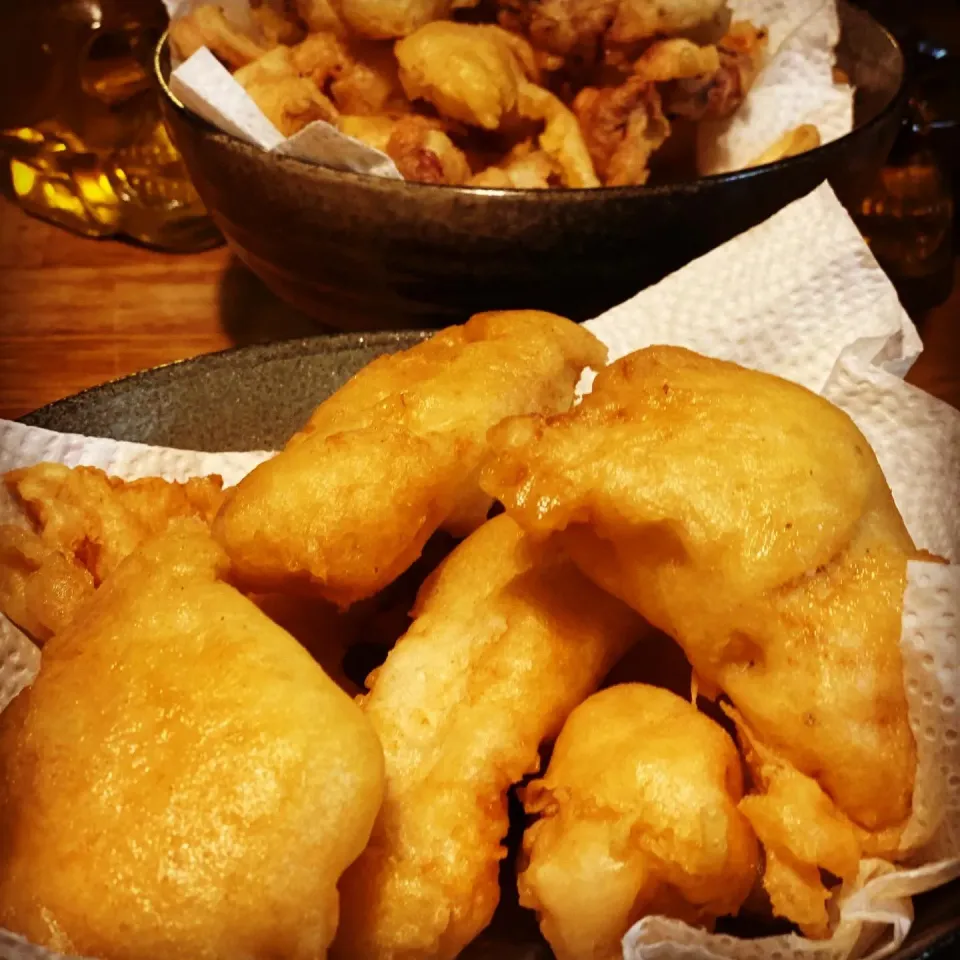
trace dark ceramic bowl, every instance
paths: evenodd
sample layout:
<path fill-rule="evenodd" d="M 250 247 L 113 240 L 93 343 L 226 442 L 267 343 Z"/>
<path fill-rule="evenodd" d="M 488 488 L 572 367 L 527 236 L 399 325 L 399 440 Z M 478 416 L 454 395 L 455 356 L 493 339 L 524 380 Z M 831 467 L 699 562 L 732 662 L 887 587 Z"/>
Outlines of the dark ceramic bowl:
<path fill-rule="evenodd" d="M 242 348 L 174 364 L 111 383 L 54 403 L 23 418 L 25 423 L 54 430 L 187 449 L 216 451 L 278 448 L 304 423 L 311 410 L 375 356 L 409 347 L 424 337 L 424 332 L 405 332 L 313 338 Z M 906 944 L 890 960 L 954 960 L 960 956 L 960 885 L 959 881 L 915 899 L 916 921 Z M 490 928 L 462 954 L 461 960 L 549 960 L 552 955 L 538 934 L 532 913 L 522 911 L 507 893 Z"/>
<path fill-rule="evenodd" d="M 323 323 L 338 329 L 390 329 L 444 326 L 484 309 L 541 308 L 581 320 L 593 317 L 759 222 L 829 179 L 841 199 L 853 210 L 883 163 L 897 134 L 903 100 L 904 60 L 894 39 L 866 13 L 841 1 L 842 36 L 837 59 L 857 89 L 854 132 L 804 155 L 751 170 L 664 187 L 537 191 L 497 191 L 407 183 L 338 171 L 290 158 L 272 156 L 214 128 L 182 107 L 166 87 L 170 61 L 162 41 L 155 62 L 166 119 L 199 193 L 238 256 L 277 294 Z"/>

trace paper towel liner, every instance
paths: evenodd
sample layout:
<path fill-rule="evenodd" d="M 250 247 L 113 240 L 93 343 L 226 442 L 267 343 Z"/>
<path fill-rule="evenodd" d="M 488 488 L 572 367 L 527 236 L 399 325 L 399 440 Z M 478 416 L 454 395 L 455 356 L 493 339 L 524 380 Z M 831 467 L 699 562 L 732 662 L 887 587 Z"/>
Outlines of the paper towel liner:
<path fill-rule="evenodd" d="M 847 84 L 833 84 L 832 72 L 839 29 L 836 0 L 730 0 L 734 19 L 747 20 L 770 30 L 769 61 L 739 111 L 727 122 L 701 124 L 698 136 L 700 173 L 709 174 L 745 168 L 785 133 L 804 123 L 816 124 L 825 143 L 853 130 L 853 90 Z M 340 169 L 402 180 L 394 162 L 383 153 L 340 133 L 334 125 L 317 120 L 286 140 L 227 69 L 204 47 L 181 65 L 172 59 L 171 90 L 188 108 L 218 128 L 269 151 Z M 248 0 L 216 0 L 230 20 L 245 29 L 250 23 Z M 172 20 L 182 16 L 208 0 L 163 0 Z"/>
<path fill-rule="evenodd" d="M 952 566 L 911 562 L 904 602 L 902 648 L 910 719 L 918 744 L 918 774 L 913 814 L 904 838 L 911 851 L 899 868 L 874 860 L 863 860 L 857 882 L 843 893 L 838 926 L 831 941 L 817 942 L 789 936 L 749 941 L 707 934 L 678 922 L 650 916 L 635 926 L 624 938 L 624 956 L 632 960 L 843 960 L 890 955 L 908 934 L 913 916 L 909 897 L 960 876 L 960 612 L 960 468 L 960 413 L 900 380 L 920 351 L 920 341 L 892 288 L 829 187 L 825 185 L 766 222 L 587 325 L 619 356 L 653 343 L 675 343 L 792 379 L 822 393 L 850 414 L 874 446 L 912 536 L 919 545 L 953 561 Z M 173 481 L 216 471 L 232 484 L 269 453 L 195 453 L 56 433 L 0 421 L 0 472 L 45 460 L 94 465 L 121 477 L 162 476 Z M 39 653 L 20 632 L 8 623 L 0 627 L 0 707 L 36 673 Z M 56 956 L 0 931 L 0 959 L 49 960 Z"/>
<path fill-rule="evenodd" d="M 854 90 L 848 83 L 834 83 L 835 50 L 840 34 L 840 23 L 835 0 L 731 0 L 734 17 L 770 28 L 769 61 L 757 79 L 742 107 L 727 121 L 700 124 L 698 131 L 698 164 L 701 174 L 715 174 L 744 169 L 785 134 L 804 124 L 813 124 L 818 128 L 822 144 L 828 143 L 851 131 L 854 124 Z"/>

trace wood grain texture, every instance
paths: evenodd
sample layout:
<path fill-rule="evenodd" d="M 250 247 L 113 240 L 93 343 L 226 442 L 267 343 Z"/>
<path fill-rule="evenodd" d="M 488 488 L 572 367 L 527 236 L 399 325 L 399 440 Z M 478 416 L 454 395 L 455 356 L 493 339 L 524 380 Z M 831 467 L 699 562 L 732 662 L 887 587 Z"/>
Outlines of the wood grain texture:
<path fill-rule="evenodd" d="M 160 364 L 241 344 L 308 335 L 319 330 L 310 320 L 280 302 L 223 248 L 191 256 L 161 254 L 118 242 L 84 239 L 29 217 L 7 201 L 0 198 L 0 417 L 14 418 L 44 404 L 90 386 Z M 919 320 L 927 349 L 908 379 L 960 409 L 960 259 L 951 301 Z"/>

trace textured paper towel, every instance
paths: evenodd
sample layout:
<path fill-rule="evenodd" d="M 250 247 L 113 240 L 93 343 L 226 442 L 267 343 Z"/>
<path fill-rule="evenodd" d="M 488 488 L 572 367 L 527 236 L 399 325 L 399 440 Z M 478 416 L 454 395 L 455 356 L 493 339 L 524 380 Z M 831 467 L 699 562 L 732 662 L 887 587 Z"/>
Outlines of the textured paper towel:
<path fill-rule="evenodd" d="M 820 392 L 849 413 L 874 445 L 909 529 L 919 545 L 955 562 L 960 556 L 960 442 L 960 414 L 900 380 L 920 351 L 919 339 L 888 283 L 829 187 L 822 187 L 765 223 L 589 324 L 617 356 L 653 343 L 675 343 L 785 376 Z M 904 868 L 864 860 L 857 883 L 844 893 L 840 924 L 832 941 L 817 944 L 794 936 L 748 941 L 710 935 L 663 918 L 647 918 L 629 932 L 624 943 L 627 960 L 754 960 L 841 960 L 853 956 L 887 956 L 908 934 L 913 917 L 909 897 L 960 875 L 960 673 L 960 567 L 913 562 L 904 603 L 902 646 L 911 723 L 918 743 L 918 779 L 914 814 L 905 838 L 912 851 Z M 45 460 L 96 465 L 125 478 L 153 475 L 179 480 L 216 471 L 230 484 L 269 454 L 213 454 L 155 449 L 133 444 L 63 435 L 0 422 L 0 471 Z M 0 697 L 25 683 L 36 669 L 37 653 L 25 637 L 8 625 L 0 640 Z M 51 960 L 51 956 L 0 932 L 0 959 Z"/>
<path fill-rule="evenodd" d="M 849 86 L 833 84 L 834 51 L 840 31 L 835 0 L 730 0 L 735 20 L 748 20 L 770 31 L 769 61 L 740 110 L 729 121 L 701 125 L 699 133 L 699 165 L 702 173 L 715 173 L 745 168 L 785 133 L 804 123 L 816 124 L 825 143 L 853 129 L 853 91 Z M 175 63 L 169 86 L 183 104 L 212 124 L 267 151 L 281 153 L 341 169 L 400 179 L 400 174 L 390 157 L 340 133 L 326 122 L 316 121 L 286 140 L 243 89 L 209 51 L 203 49 L 182 64 Z M 248 0 L 218 0 L 229 19 L 242 28 L 250 25 Z M 163 0 L 172 20 L 209 0 Z"/>
<path fill-rule="evenodd" d="M 700 124 L 698 131 L 699 169 L 704 174 L 722 173 L 746 168 L 783 135 L 803 124 L 814 124 L 825 144 L 853 130 L 853 90 L 847 83 L 834 83 L 835 49 L 840 35 L 839 20 L 835 0 L 732 0 L 733 17 L 770 28 L 769 61 L 755 83 L 742 107 L 727 122 Z"/>

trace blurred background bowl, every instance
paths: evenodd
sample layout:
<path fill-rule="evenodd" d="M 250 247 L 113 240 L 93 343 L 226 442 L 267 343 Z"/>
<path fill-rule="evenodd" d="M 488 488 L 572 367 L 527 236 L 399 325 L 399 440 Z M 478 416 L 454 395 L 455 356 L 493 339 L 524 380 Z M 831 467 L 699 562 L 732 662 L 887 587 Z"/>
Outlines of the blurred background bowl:
<path fill-rule="evenodd" d="M 155 64 L 161 86 L 164 115 L 198 192 L 238 257 L 280 297 L 332 329 L 365 330 L 434 327 L 458 322 L 483 309 L 540 308 L 581 320 L 593 317 L 757 223 L 829 179 L 841 200 L 853 211 L 872 184 L 898 133 L 905 96 L 904 59 L 895 40 L 877 21 L 855 6 L 840 2 L 842 32 L 837 63 L 856 87 L 855 129 L 845 137 L 805 154 L 751 170 L 667 186 L 584 190 L 492 191 L 401 182 L 349 173 L 268 154 L 216 129 L 185 109 L 168 89 L 169 57 L 165 39 L 158 48 Z"/>

